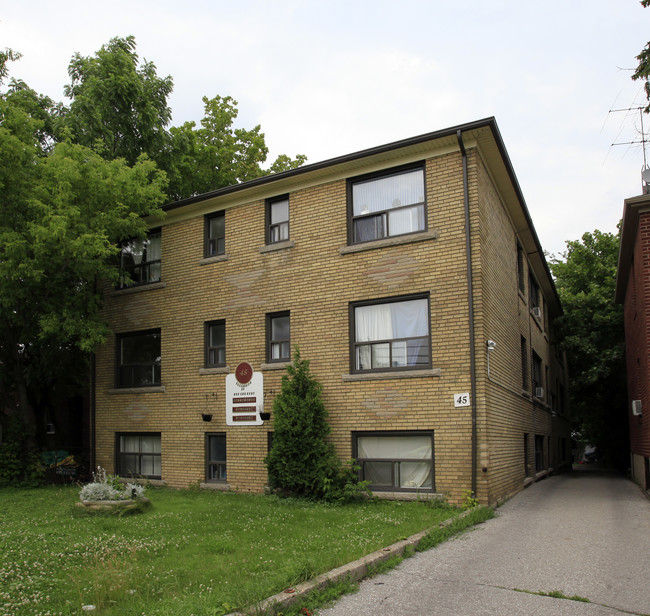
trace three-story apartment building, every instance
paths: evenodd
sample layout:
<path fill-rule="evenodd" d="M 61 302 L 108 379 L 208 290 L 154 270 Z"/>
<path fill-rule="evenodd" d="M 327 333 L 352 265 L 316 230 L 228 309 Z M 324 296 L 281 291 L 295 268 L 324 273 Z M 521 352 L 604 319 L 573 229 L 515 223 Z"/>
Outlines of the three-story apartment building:
<path fill-rule="evenodd" d="M 96 462 L 122 475 L 134 474 L 181 487 L 199 481 L 206 487 L 262 492 L 268 483 L 264 461 L 272 437 L 273 418 L 261 420 L 260 411 L 269 411 L 296 344 L 322 386 L 335 448 L 342 459 L 355 458 L 377 494 L 444 494 L 456 502 L 470 489 L 485 503 L 493 503 L 570 462 L 565 369 L 553 346 L 553 321 L 562 308 L 519 186 L 494 119 L 490 118 L 324 161 L 168 204 L 163 220 L 151 220 L 148 241 L 128 243 L 123 250 L 124 288 L 105 288 L 105 313 L 115 335 L 96 353 L 93 418 Z M 244 361 L 260 377 L 240 421 L 233 421 L 232 382 Z"/>

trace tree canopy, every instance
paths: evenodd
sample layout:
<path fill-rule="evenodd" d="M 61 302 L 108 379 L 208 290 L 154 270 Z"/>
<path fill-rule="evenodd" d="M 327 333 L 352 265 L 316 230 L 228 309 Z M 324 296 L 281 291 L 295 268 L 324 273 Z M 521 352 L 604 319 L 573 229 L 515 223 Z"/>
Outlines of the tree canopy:
<path fill-rule="evenodd" d="M 561 349 L 567 354 L 570 383 L 569 390 L 576 429 L 582 440 L 596 446 L 609 462 L 616 465 L 627 465 L 627 446 L 625 344 L 622 306 L 615 304 L 614 296 L 620 238 L 618 234 L 607 233 L 597 230 L 583 234 L 581 240 L 566 241 L 567 248 L 561 258 L 552 258 L 550 265 L 564 309 L 564 315 L 555 322 Z"/>
<path fill-rule="evenodd" d="M 87 354 L 110 333 L 101 313 L 100 281 L 117 282 L 119 275 L 120 244 L 128 238 L 145 238 L 147 216 L 163 216 L 161 206 L 166 202 L 297 166 L 306 158 L 282 155 L 266 170 L 262 168 L 269 152 L 259 125 L 249 130 L 236 127 L 237 103 L 230 97 L 204 98 L 205 116 L 199 128 L 189 122 L 178 128 L 169 127 L 172 115 L 167 101 L 174 83 L 171 77 L 158 77 L 154 63 L 139 61 L 134 37 L 114 38 L 93 56 L 73 55 L 69 68 L 70 83 L 63 90 L 70 100 L 69 107 L 37 93 L 21 80 L 9 78 L 9 63 L 20 59 L 20 53 L 9 49 L 0 52 L 0 264 L 0 409 L 7 409 L 30 424 L 44 421 L 43 410 L 55 389 L 73 388 L 87 377 Z"/>

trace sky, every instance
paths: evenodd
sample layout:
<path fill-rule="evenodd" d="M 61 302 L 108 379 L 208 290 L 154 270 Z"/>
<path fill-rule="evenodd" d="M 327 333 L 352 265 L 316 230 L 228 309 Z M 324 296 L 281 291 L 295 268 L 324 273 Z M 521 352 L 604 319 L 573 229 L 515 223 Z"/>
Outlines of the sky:
<path fill-rule="evenodd" d="M 495 116 L 543 249 L 560 258 L 567 242 L 595 229 L 615 233 L 625 198 L 641 194 L 644 163 L 640 106 L 646 102 L 642 84 L 631 79 L 637 56 L 650 39 L 650 8 L 644 9 L 638 0 L 417 0 L 184 0 L 115 0 L 111 2 L 31 0 L 23 2 L 0 0 L 0 48 L 11 48 L 24 56 L 10 66 L 10 76 L 24 80 L 33 89 L 63 103 L 68 64 L 75 52 L 90 57 L 113 37 L 134 35 L 140 59 L 155 63 L 159 77 L 172 75 L 175 89 L 168 100 L 176 126 L 203 118 L 202 96 L 232 96 L 238 103 L 237 127 L 252 128 L 260 123 L 270 150 L 269 163 L 279 154 L 305 154 L 311 163 L 488 117 Z M 650 132 L 650 116 L 644 116 L 645 130 Z"/>

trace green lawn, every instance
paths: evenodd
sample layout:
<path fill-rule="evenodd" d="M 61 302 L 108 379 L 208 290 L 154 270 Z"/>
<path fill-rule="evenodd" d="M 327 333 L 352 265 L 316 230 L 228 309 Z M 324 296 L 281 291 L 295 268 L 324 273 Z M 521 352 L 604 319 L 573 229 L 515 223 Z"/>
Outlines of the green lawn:
<path fill-rule="evenodd" d="M 73 504 L 78 500 L 78 488 L 70 486 L 33 489 L 0 489 L 0 616 L 44 616 L 80 614 L 213 616 L 254 603 L 293 585 L 432 526 L 456 513 L 452 508 L 419 502 L 397 502 L 375 501 L 343 505 L 304 502 L 259 495 L 192 490 L 148 489 L 154 507 L 144 514 L 116 517 L 79 515 Z M 90 604 L 97 607 L 92 611 L 81 610 Z"/>

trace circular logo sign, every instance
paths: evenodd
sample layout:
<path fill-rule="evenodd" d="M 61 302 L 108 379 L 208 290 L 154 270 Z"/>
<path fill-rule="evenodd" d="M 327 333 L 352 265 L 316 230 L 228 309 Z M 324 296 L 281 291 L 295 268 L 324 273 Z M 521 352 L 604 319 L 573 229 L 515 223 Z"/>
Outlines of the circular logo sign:
<path fill-rule="evenodd" d="M 248 384 L 251 380 L 253 376 L 253 369 L 250 363 L 246 362 L 242 362 L 237 365 L 235 372 L 236 381 L 242 385 Z"/>

